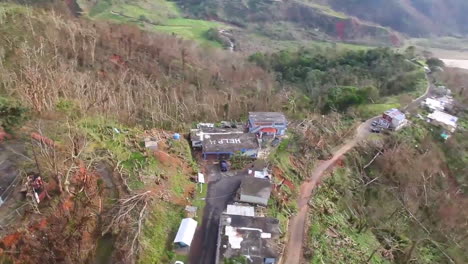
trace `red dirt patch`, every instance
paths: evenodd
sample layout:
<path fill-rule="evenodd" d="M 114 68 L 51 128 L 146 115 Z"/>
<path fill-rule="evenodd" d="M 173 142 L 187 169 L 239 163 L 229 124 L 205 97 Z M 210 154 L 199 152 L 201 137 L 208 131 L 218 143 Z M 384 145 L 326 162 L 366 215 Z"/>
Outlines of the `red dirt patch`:
<path fill-rule="evenodd" d="M 289 180 L 285 178 L 284 177 L 283 175 L 284 173 L 280 168 L 275 166 L 275 167 L 272 168 L 272 176 L 278 179 L 280 183 L 277 185 L 278 187 L 282 185 L 287 185 L 290 190 L 294 190 L 295 188 L 294 184 Z"/>
<path fill-rule="evenodd" d="M 190 185 L 186 187 L 184 191 L 184 195 L 181 197 L 174 197 L 172 202 L 178 205 L 185 206 L 190 204 L 190 201 L 186 199 L 189 198 L 193 198 L 196 190 L 194 185 Z"/>
<path fill-rule="evenodd" d="M 41 134 L 34 132 L 32 133 L 31 134 L 31 138 L 36 139 L 34 140 L 38 141 L 43 144 L 47 145 L 51 147 L 55 147 L 56 145 L 56 143 L 52 140 L 46 137 L 41 135 Z"/>
<path fill-rule="evenodd" d="M 6 139 L 11 139 L 12 137 L 11 135 L 7 133 L 0 127 L 0 142 L 4 141 Z"/>
<path fill-rule="evenodd" d="M 18 232 L 6 236 L 2 241 L 3 245 L 7 248 L 10 248 L 16 245 L 19 241 L 21 237 L 21 234 Z"/>
<path fill-rule="evenodd" d="M 167 153 L 159 150 L 158 150 L 154 152 L 154 154 L 155 158 L 159 161 L 165 166 L 170 167 L 178 167 L 182 166 L 182 162 L 180 159 L 173 157 Z"/>
<path fill-rule="evenodd" d="M 72 200 L 71 202 L 71 197 L 69 197 L 69 198 L 63 201 L 62 205 L 62 209 L 66 211 L 70 211 L 73 208 L 74 204 Z"/>

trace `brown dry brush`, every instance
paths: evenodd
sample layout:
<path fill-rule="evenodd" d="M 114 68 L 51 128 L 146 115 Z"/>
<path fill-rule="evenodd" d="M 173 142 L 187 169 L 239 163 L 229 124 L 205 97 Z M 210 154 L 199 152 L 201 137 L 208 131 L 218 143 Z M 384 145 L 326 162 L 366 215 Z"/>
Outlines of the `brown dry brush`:
<path fill-rule="evenodd" d="M 131 194 L 124 198 L 118 200 L 116 204 L 106 215 L 108 224 L 103 231 L 102 234 L 111 233 L 117 234 L 117 241 L 115 245 L 117 250 L 114 254 L 114 256 L 121 256 L 115 259 L 120 259 L 122 263 L 135 263 L 140 249 L 140 238 L 145 219 L 147 214 L 147 210 L 156 197 L 152 191 L 143 191 L 145 192 Z"/>
<path fill-rule="evenodd" d="M 171 36 L 152 34 L 141 31 L 136 27 L 86 21 L 65 19 L 53 13 L 44 13 L 37 11 L 28 14 L 8 14 L 10 23 L 19 23 L 26 17 L 32 21 L 30 28 L 25 28 L 24 38 L 3 37 L 5 42 L 13 42 L 8 49 L 9 54 L 15 54 L 15 60 L 10 61 L 8 66 L 0 67 L 0 71 L 4 88 L 8 93 L 18 96 L 38 113 L 53 110 L 60 98 L 75 102 L 83 113 L 96 113 L 119 117 L 125 121 L 147 122 L 155 125 L 178 127 L 179 123 L 197 120 L 218 120 L 222 118 L 236 119 L 249 110 L 268 110 L 278 106 L 279 96 L 275 90 L 272 76 L 255 66 L 246 63 L 244 59 L 222 51 L 200 48 L 192 42 Z"/>
<path fill-rule="evenodd" d="M 450 172 L 445 166 L 443 154 L 431 140 L 423 140 L 416 149 L 412 144 L 403 142 L 394 138 L 389 138 L 383 143 L 362 145 L 358 147 L 356 155 L 351 156 L 361 177 L 362 185 L 362 191 L 381 193 L 380 198 L 385 206 L 378 208 L 379 201 L 374 201 L 375 205 L 366 209 L 369 215 L 386 225 L 398 224 L 393 222 L 396 217 L 395 213 L 405 215 L 412 223 L 413 229 L 406 231 L 415 245 L 421 242 L 430 243 L 440 250 L 441 254 L 445 255 L 447 261 L 453 263 L 467 258 L 462 253 L 466 247 L 468 235 L 467 228 L 468 211 L 463 207 L 468 204 L 468 199 L 462 195 L 458 195 L 451 185 L 449 176 Z M 409 258 L 414 248 L 405 251 L 403 258 Z M 368 163 L 359 159 L 363 156 L 372 161 Z M 392 208 L 397 208 L 396 212 L 391 212 Z M 368 203 L 361 200 L 361 204 Z M 401 212 L 397 213 L 399 207 Z M 448 255 L 449 250 L 452 254 Z"/>

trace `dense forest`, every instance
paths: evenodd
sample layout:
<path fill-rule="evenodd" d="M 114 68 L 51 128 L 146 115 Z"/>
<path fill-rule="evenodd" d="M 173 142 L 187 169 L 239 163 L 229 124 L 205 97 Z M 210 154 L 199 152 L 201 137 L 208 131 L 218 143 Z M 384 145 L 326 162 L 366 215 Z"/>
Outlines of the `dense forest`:
<path fill-rule="evenodd" d="M 304 93 L 318 109 L 343 111 L 351 106 L 366 103 L 373 103 L 381 97 L 399 94 L 414 91 L 420 81 L 425 78 L 420 66 L 410 61 L 410 58 L 386 48 L 368 50 L 335 52 L 331 50 L 320 50 L 302 49 L 296 52 L 284 51 L 272 54 L 266 54 L 258 53 L 251 56 L 250 60 L 265 69 L 275 73 L 279 81 L 299 86 Z"/>

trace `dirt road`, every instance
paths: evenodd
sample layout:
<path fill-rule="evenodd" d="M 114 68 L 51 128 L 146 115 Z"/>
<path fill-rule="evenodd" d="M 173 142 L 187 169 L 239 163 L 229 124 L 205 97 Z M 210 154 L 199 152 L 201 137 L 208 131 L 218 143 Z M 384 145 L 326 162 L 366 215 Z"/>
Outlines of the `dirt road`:
<path fill-rule="evenodd" d="M 298 201 L 299 210 L 297 214 L 291 218 L 288 231 L 289 235 L 288 242 L 286 246 L 286 253 L 283 259 L 283 264 L 299 264 L 302 257 L 302 251 L 308 208 L 308 203 L 311 197 L 313 190 L 322 178 L 325 172 L 340 158 L 357 144 L 360 140 L 365 138 L 370 133 L 368 128 L 370 124 L 375 118 L 372 118 L 363 123 L 358 127 L 356 135 L 353 139 L 347 142 L 335 152 L 332 158 L 319 164 L 313 171 L 309 180 L 303 183 L 300 188 L 300 195 Z"/>
<path fill-rule="evenodd" d="M 308 213 L 308 203 L 312 195 L 313 190 L 322 179 L 328 169 L 333 167 L 334 163 L 355 146 L 359 142 L 367 137 L 370 133 L 369 128 L 372 121 L 379 117 L 374 117 L 364 122 L 357 128 L 355 136 L 343 145 L 336 151 L 331 159 L 321 162 L 312 172 L 308 181 L 302 183 L 300 189 L 300 195 L 298 199 L 298 213 L 290 219 L 288 231 L 289 235 L 284 256 L 282 260 L 282 264 L 299 264 L 302 258 L 303 243 L 305 238 L 306 230 L 305 230 Z M 431 94 L 431 92 L 433 85 L 429 82 L 425 93 L 421 96 L 414 100 L 407 106 L 403 109 L 406 109 L 410 106 L 417 107 L 421 101 Z"/>

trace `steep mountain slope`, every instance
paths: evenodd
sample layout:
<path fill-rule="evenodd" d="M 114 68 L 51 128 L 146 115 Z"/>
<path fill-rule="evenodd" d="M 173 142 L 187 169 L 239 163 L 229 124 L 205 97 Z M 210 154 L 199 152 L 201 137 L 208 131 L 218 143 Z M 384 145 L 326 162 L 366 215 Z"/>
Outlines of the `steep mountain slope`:
<path fill-rule="evenodd" d="M 337 12 L 328 6 L 317 1 L 303 0 L 279 1 L 255 0 L 250 1 L 234 0 L 179 0 L 178 2 L 185 12 L 199 18 L 223 21 L 237 26 L 251 32 L 275 39 L 288 40 L 314 40 L 341 41 L 370 44 L 389 45 L 399 45 L 398 36 L 390 29 L 349 16 L 341 12 Z"/>
<path fill-rule="evenodd" d="M 335 9 L 363 19 L 375 22 L 392 28 L 398 31 L 406 33 L 412 36 L 442 35 L 455 34 L 464 34 L 468 33 L 468 27 L 467 25 L 468 19 L 465 14 L 468 10 L 468 2 L 463 0 L 361 0 L 329 0 L 329 4 Z"/>

